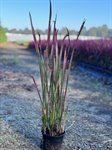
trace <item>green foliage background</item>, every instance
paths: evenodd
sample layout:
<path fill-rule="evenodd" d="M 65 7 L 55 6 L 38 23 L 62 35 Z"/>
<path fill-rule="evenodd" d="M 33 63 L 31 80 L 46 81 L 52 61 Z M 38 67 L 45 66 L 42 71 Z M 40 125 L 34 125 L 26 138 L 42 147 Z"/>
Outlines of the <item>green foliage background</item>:
<path fill-rule="evenodd" d="M 7 41 L 7 39 L 5 30 L 1 25 L 0 28 L 0 43 L 8 42 Z"/>

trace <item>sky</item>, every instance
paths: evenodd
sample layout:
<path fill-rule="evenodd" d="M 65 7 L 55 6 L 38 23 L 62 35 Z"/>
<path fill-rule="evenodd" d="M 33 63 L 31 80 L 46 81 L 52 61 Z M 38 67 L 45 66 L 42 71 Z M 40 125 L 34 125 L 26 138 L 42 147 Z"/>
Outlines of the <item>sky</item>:
<path fill-rule="evenodd" d="M 54 20 L 56 13 L 57 15 L 57 28 L 67 27 L 70 29 L 79 29 L 80 25 L 85 18 L 86 20 L 86 25 L 85 25 L 87 29 L 93 26 L 97 27 L 103 25 L 103 24 L 107 24 L 109 28 L 112 28 L 112 0 L 52 0 L 52 21 Z M 2 26 L 7 27 L 10 29 L 13 28 L 22 29 L 26 27 L 30 28 L 29 15 L 29 11 L 32 15 L 33 21 L 35 28 L 46 29 L 48 25 L 49 7 L 49 0 L 0 0 L 0 18 Z"/>

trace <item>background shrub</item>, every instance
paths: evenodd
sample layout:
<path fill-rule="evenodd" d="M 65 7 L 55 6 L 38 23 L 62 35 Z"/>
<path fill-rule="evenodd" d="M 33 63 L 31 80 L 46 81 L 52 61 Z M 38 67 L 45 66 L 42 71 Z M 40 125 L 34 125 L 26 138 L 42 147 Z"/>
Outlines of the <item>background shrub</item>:
<path fill-rule="evenodd" d="M 8 42 L 7 41 L 7 39 L 5 30 L 1 25 L 0 28 L 0 43 Z"/>
<path fill-rule="evenodd" d="M 73 62 L 81 62 L 86 63 L 107 69 L 111 71 L 112 71 L 112 39 L 101 39 L 99 40 L 82 40 L 74 41 L 76 40 L 71 40 L 71 47 L 68 52 L 69 54 L 68 56 L 72 55 L 71 54 L 71 49 L 75 48 L 74 58 Z M 43 50 L 45 49 L 46 41 L 44 40 L 43 39 L 41 43 L 42 49 Z M 29 44 L 29 48 L 31 49 L 33 48 L 34 50 L 34 42 L 30 42 Z M 58 42 L 58 46 L 60 47 L 62 41 L 60 39 Z M 68 46 L 68 41 L 65 41 L 65 46 Z M 38 42 L 37 43 L 38 45 Z"/>

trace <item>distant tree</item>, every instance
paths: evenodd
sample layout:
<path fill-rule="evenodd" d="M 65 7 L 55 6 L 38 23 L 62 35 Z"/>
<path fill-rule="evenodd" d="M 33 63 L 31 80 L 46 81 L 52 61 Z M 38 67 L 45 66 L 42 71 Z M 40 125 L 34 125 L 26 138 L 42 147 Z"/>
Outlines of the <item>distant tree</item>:
<path fill-rule="evenodd" d="M 24 30 L 20 29 L 19 28 L 18 33 L 23 33 L 23 31 Z"/>
<path fill-rule="evenodd" d="M 37 29 L 35 30 L 37 34 L 38 32 L 42 35 L 46 33 L 44 31 L 40 29 Z"/>
<path fill-rule="evenodd" d="M 8 32 L 8 28 L 6 27 L 3 29 L 7 32 Z"/>
<path fill-rule="evenodd" d="M 26 28 L 22 30 L 22 34 L 31 34 L 31 30 L 28 28 Z"/>
<path fill-rule="evenodd" d="M 107 25 L 102 25 L 100 28 L 101 33 L 102 37 L 107 37 L 108 35 L 108 29 Z"/>
<path fill-rule="evenodd" d="M 8 31 L 12 33 L 17 33 L 17 29 L 15 28 L 11 29 Z"/>
<path fill-rule="evenodd" d="M 70 30 L 69 29 L 70 35 L 76 35 L 77 33 L 77 31 L 73 29 L 71 29 Z"/>
<path fill-rule="evenodd" d="M 108 29 L 107 25 L 103 25 L 99 27 L 93 27 L 89 29 L 89 35 L 93 36 L 106 37 L 108 36 Z"/>
<path fill-rule="evenodd" d="M 109 29 L 108 32 L 108 36 L 112 38 L 112 29 Z"/>
<path fill-rule="evenodd" d="M 44 33 L 47 34 L 48 32 L 47 28 L 46 30 L 45 28 Z"/>
<path fill-rule="evenodd" d="M 97 28 L 95 27 L 93 27 L 89 29 L 87 34 L 93 36 L 97 36 Z"/>
<path fill-rule="evenodd" d="M 109 29 L 107 25 L 104 24 L 104 25 L 97 27 L 92 27 L 87 30 L 85 26 L 83 29 L 81 35 L 89 36 L 93 36 L 106 37 L 112 37 L 112 29 Z M 25 29 L 18 29 L 18 30 L 15 28 L 11 29 L 5 28 L 6 32 L 13 33 L 29 34 L 33 33 L 32 32 L 29 28 L 26 27 Z M 59 31 L 58 29 L 58 34 L 61 35 L 65 35 L 67 31 L 66 32 L 66 27 L 62 27 Z M 35 29 L 36 33 L 38 33 L 38 31 L 41 35 L 49 33 L 48 32 L 48 30 Z M 75 35 L 79 32 L 74 29 L 69 29 L 70 36 L 71 35 Z M 51 31 L 51 33 L 52 35 L 53 31 Z"/>
<path fill-rule="evenodd" d="M 59 30 L 59 34 L 64 35 L 67 33 L 66 27 L 64 27 Z"/>
<path fill-rule="evenodd" d="M 81 34 L 82 35 L 86 35 L 87 29 L 86 31 L 86 27 L 83 27 Z"/>

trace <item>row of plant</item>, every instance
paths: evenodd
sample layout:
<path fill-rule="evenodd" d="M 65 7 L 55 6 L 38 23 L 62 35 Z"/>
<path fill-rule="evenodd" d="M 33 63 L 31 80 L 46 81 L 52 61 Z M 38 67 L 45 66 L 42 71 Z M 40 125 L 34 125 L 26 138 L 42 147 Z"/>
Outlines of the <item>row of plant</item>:
<path fill-rule="evenodd" d="M 75 48 L 73 49 L 75 50 L 74 55 L 74 60 L 72 61 L 78 61 L 87 63 L 104 68 L 110 70 L 112 70 L 112 39 L 102 39 L 98 40 L 81 40 L 75 41 L 77 40 L 72 40 L 70 41 L 70 45 L 69 45 L 69 41 L 64 41 L 64 46 L 69 47 L 67 46 L 71 46 L 70 47 L 68 54 L 71 55 L 71 49 Z M 41 42 L 42 50 L 44 51 L 46 44 L 46 40 L 42 40 Z M 34 48 L 34 42 L 30 42 L 29 44 L 29 48 Z M 59 48 L 60 46 L 61 45 L 63 41 L 59 40 L 58 42 Z M 50 43 L 52 46 L 52 41 Z"/>

